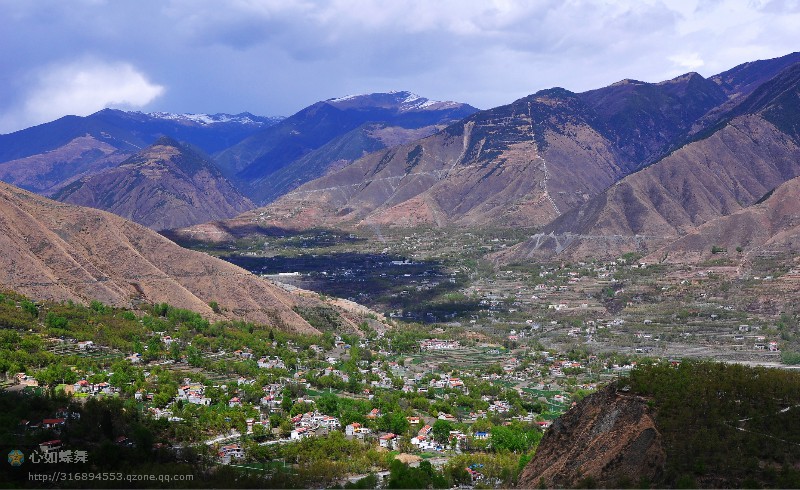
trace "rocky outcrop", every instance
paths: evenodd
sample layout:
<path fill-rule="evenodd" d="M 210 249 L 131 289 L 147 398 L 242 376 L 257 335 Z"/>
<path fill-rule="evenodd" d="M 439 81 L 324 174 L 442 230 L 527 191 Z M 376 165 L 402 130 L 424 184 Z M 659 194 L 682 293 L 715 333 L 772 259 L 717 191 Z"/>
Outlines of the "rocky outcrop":
<path fill-rule="evenodd" d="M 518 488 L 594 486 L 605 487 L 620 487 L 657 481 L 664 470 L 667 455 L 662 445 L 662 437 L 654 420 L 653 414 L 645 398 L 628 394 L 613 384 L 586 398 L 554 422 L 543 438 L 534 458 L 523 471 L 519 479 Z"/>

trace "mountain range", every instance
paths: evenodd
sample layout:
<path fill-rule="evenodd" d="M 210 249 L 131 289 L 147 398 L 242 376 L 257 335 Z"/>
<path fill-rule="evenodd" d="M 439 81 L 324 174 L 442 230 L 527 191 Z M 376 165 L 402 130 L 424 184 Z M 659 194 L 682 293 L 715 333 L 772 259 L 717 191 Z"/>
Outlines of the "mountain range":
<path fill-rule="evenodd" d="M 196 239 L 231 239 L 265 228 L 389 226 L 501 226 L 539 229 L 530 239 L 493 257 L 502 262 L 554 256 L 579 257 L 616 254 L 633 251 L 649 254 L 682 238 L 711 228 L 702 226 L 762 202 L 767 194 L 800 174 L 800 52 L 777 58 L 746 63 L 709 78 L 691 72 L 657 84 L 627 79 L 599 89 L 576 93 L 560 88 L 544 90 L 499 107 L 481 111 L 461 103 L 432 101 L 405 91 L 341 97 L 318 102 L 283 120 L 251 116 L 145 114 L 106 110 L 85 118 L 70 117 L 0 137 L 0 178 L 57 199 L 107 209 L 157 229 L 183 227 L 213 220 L 186 230 Z M 187 142 L 152 145 L 157 133 Z M 180 152 L 180 158 L 164 157 L 168 152 Z M 271 203 L 255 210 L 253 203 Z"/>
<path fill-rule="evenodd" d="M 798 130 L 800 110 L 800 64 L 795 63 L 755 89 L 723 114 L 717 114 L 715 123 L 699 133 L 690 141 L 641 171 L 629 175 L 589 201 L 565 213 L 544 227 L 542 233 L 504 253 L 504 258 L 518 260 L 536 255 L 549 255 L 555 252 L 584 256 L 601 249 L 612 255 L 628 251 L 649 252 L 697 229 L 705 223 L 732 214 L 757 202 L 776 187 L 800 174 L 800 140 Z"/>
<path fill-rule="evenodd" d="M 137 151 L 151 144 L 161 136 L 167 136 L 194 145 L 208 153 L 214 153 L 235 144 L 262 128 L 279 122 L 282 118 L 261 117 L 246 113 L 236 115 L 222 114 L 213 115 L 127 112 L 113 109 L 105 109 L 88 116 L 66 116 L 54 121 L 0 136 L 0 162 L 6 162 L 55 150 L 80 137 L 88 135 L 119 150 L 128 151 Z"/>
<path fill-rule="evenodd" d="M 226 176 L 238 184 L 245 195 L 259 203 L 268 202 L 304 183 L 326 174 L 330 170 L 344 166 L 368 153 L 429 135 L 448 124 L 474 113 L 477 109 L 463 103 L 434 101 L 405 91 L 348 96 L 317 102 L 280 122 L 264 129 L 216 155 L 214 160 Z"/>
<path fill-rule="evenodd" d="M 187 231 L 195 238 L 232 238 L 262 227 L 300 228 L 326 226 L 478 226 L 493 225 L 539 227 L 542 233 L 496 257 L 500 262 L 560 254 L 568 256 L 613 255 L 634 250 L 647 253 L 666 245 L 706 223 L 752 205 L 774 188 L 798 175 L 798 150 L 800 52 L 775 59 L 746 63 L 707 79 L 693 72 L 656 84 L 627 79 L 600 89 L 576 94 L 560 88 L 545 90 L 503 106 L 475 113 L 428 137 L 367 155 L 300 187 L 268 205 L 217 225 L 210 223 Z"/>
<path fill-rule="evenodd" d="M 109 210 L 157 229 L 189 225 L 206 220 L 226 218 L 253 206 L 240 192 L 260 201 L 272 199 L 330 171 L 344 166 L 367 153 L 426 136 L 477 110 L 465 104 L 433 101 L 405 91 L 351 96 L 318 102 L 288 118 L 255 116 L 251 114 L 184 114 L 128 112 L 106 109 L 86 117 L 68 116 L 52 122 L 6 135 L 0 135 L 0 180 L 48 196 Z M 165 207 L 154 217 L 149 213 L 163 196 L 142 198 L 153 193 L 148 187 L 153 181 L 134 171 L 133 160 L 148 159 L 142 153 L 153 155 L 152 145 L 164 136 L 181 142 L 184 150 L 197 153 L 191 160 L 206 159 L 208 172 L 198 181 L 193 170 L 179 168 L 187 159 L 173 162 L 167 174 L 177 178 L 165 185 L 169 196 L 180 187 L 181 201 L 195 207 L 194 212 L 182 205 Z M 216 194 L 205 201 L 188 198 L 206 194 L 211 187 Z M 166 217 L 174 207 L 179 215 L 174 219 Z M 146 188 L 133 190 L 137 183 L 142 183 Z M 129 191 L 138 196 L 131 202 L 131 195 L 121 191 Z M 237 188 L 231 193 L 230 181 Z"/>
<path fill-rule="evenodd" d="M 202 153 L 211 153 L 234 144 L 262 128 L 277 123 L 281 118 L 256 117 L 248 113 L 236 115 L 218 114 L 214 115 L 194 114 L 143 113 L 106 109 L 86 117 L 66 116 L 55 121 L 0 136 L 0 180 L 49 197 L 61 188 L 80 178 L 89 176 L 119 164 L 164 136 L 183 142 Z"/>

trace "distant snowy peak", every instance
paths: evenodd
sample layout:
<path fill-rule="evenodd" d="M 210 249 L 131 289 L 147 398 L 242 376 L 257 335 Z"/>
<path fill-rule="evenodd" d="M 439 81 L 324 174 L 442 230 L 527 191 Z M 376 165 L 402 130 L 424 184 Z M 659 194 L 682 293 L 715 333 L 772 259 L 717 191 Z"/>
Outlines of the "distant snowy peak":
<path fill-rule="evenodd" d="M 330 99 L 325 102 L 342 109 L 356 109 L 362 107 L 374 107 L 391 109 L 395 109 L 401 112 L 406 112 L 426 110 L 440 110 L 456 108 L 463 106 L 461 103 L 449 101 L 439 101 L 431 100 L 408 91 L 391 91 L 384 93 L 359 94 Z"/>
<path fill-rule="evenodd" d="M 152 112 L 145 114 L 153 118 L 173 121 L 200 124 L 198 125 L 209 125 L 227 123 L 261 126 L 272 124 L 283 119 L 282 117 L 260 117 L 246 112 L 234 115 L 221 113 L 211 115 L 209 114 L 179 114 L 163 112 Z"/>

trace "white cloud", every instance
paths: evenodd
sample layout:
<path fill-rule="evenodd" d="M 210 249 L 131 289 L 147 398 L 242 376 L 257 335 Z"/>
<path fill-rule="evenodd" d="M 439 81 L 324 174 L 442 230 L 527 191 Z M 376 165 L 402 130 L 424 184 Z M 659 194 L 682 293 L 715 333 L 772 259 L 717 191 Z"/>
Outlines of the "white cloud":
<path fill-rule="evenodd" d="M 121 62 L 105 62 L 94 60 L 83 60 L 69 63 L 53 65 L 37 71 L 33 78 L 32 88 L 23 96 L 23 102 L 0 117 L 0 131 L 11 131 L 25 127 L 50 121 L 66 115 L 74 115 L 85 116 L 107 107 L 127 109 L 142 108 L 165 92 L 165 87 L 151 82 L 148 78 L 129 63 Z"/>
<path fill-rule="evenodd" d="M 358 92 L 408 89 L 429 97 L 460 100 L 485 109 L 554 85 L 580 91 L 601 87 L 627 77 L 654 83 L 693 70 L 707 77 L 746 61 L 780 56 L 797 49 L 797 27 L 800 23 L 800 1 L 791 0 L 227 0 L 223 9 L 218 0 L 140 0 L 136 2 L 111 2 L 100 0 L 32 2 L 24 0 L 0 0 L 0 19 L 8 20 L 0 31 L 0 64 L 6 70 L 0 78 L 0 132 L 74 113 L 87 113 L 109 104 L 177 112 L 250 112 L 288 115 L 317 100 Z M 75 62 L 75 53 L 90 53 L 94 59 Z M 81 82 L 76 74 L 84 72 L 91 82 Z M 102 63 L 95 60 L 121 60 L 127 63 Z"/>
<path fill-rule="evenodd" d="M 705 64 L 698 53 L 683 53 L 667 57 L 681 72 L 694 71 L 700 68 Z"/>

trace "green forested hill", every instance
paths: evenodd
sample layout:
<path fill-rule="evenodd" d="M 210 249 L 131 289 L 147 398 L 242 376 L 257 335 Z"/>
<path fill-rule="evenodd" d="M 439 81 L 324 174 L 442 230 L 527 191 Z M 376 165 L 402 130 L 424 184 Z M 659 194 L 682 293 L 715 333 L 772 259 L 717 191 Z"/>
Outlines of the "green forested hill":
<path fill-rule="evenodd" d="M 677 366 L 662 364 L 638 368 L 631 373 L 629 383 L 632 392 L 649 397 L 655 409 L 657 425 L 662 434 L 667 455 L 663 485 L 679 487 L 748 487 L 800 488 L 800 372 L 708 362 L 684 362 Z"/>

